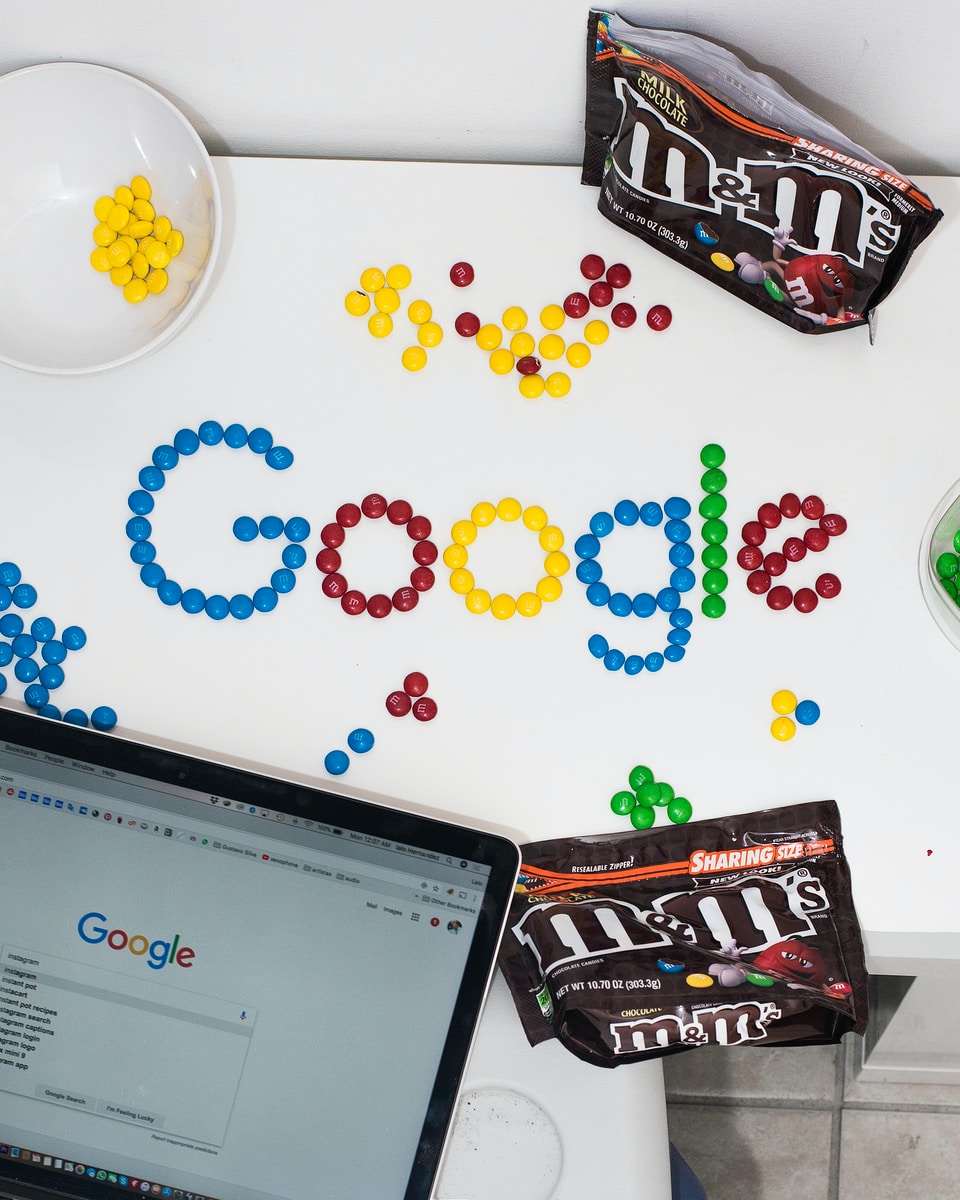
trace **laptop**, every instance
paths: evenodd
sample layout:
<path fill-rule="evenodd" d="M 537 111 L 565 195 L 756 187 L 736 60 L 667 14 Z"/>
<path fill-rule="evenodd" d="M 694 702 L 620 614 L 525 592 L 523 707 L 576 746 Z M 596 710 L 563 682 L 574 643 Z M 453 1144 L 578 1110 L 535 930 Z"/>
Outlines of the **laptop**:
<path fill-rule="evenodd" d="M 353 796 L 0 707 L 0 1197 L 120 1199 L 123 1193 L 192 1200 L 427 1200 L 432 1187 L 519 868 L 518 847 L 502 837 Z"/>

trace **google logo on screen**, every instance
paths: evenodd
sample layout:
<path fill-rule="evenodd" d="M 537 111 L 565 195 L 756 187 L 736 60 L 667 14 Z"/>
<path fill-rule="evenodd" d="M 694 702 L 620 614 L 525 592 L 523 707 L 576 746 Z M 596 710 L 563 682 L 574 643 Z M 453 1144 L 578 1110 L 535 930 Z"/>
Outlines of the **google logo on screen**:
<path fill-rule="evenodd" d="M 92 945 L 104 943 L 112 950 L 126 950 L 138 957 L 146 957 L 149 968 L 157 970 L 173 964 L 187 969 L 194 965 L 195 951 L 188 946 L 180 946 L 180 934 L 176 934 L 171 940 L 157 939 L 151 940 L 144 934 L 129 934 L 119 927 L 108 931 L 106 915 L 92 910 L 81 917 L 77 926 L 78 936 L 85 942 Z"/>

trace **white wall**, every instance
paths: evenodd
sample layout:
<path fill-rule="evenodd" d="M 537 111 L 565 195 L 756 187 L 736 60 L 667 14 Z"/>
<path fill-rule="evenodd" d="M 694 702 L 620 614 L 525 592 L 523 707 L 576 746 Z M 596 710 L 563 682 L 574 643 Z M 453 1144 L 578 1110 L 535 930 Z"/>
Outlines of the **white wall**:
<path fill-rule="evenodd" d="M 585 27 L 590 0 L 447 0 L 371 0 L 365 6 L 301 0 L 168 0 L 150 4 L 119 4 L 97 0 L 0 0 L 0 72 L 43 60 L 80 59 L 126 69 L 166 93 L 191 119 L 212 153 L 560 163 L 577 163 L 581 152 Z M 636 22 L 690 30 L 724 41 L 867 149 L 907 174 L 960 174 L 960 141 L 955 134 L 957 104 L 953 50 L 960 20 L 951 6 L 924 0 L 682 0 L 642 3 L 622 3 L 618 11 Z"/>

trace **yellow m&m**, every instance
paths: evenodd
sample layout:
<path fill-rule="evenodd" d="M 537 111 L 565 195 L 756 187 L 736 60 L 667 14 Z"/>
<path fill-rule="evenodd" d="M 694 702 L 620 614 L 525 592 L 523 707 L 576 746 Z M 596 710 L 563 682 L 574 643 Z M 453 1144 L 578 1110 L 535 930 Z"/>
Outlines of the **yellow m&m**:
<path fill-rule="evenodd" d="M 534 338 L 529 332 L 523 331 L 514 334 L 510 341 L 509 351 L 518 359 L 532 355 L 536 347 L 536 343 Z"/>
<path fill-rule="evenodd" d="M 421 346 L 411 346 L 404 350 L 401 357 L 402 365 L 408 370 L 412 372 L 418 371 L 426 365 L 427 359 L 426 350 Z"/>
<path fill-rule="evenodd" d="M 417 337 L 421 345 L 427 348 L 433 348 L 440 344 L 443 338 L 443 332 L 442 328 L 438 323 L 428 319 L 418 326 Z"/>
<path fill-rule="evenodd" d="M 411 322 L 416 325 L 422 325 L 431 320 L 432 314 L 432 307 L 426 300 L 414 300 L 409 304 L 407 312 L 408 317 Z"/>
<path fill-rule="evenodd" d="M 771 734 L 777 740 L 783 742 L 790 740 L 796 732 L 796 726 L 793 720 L 786 716 L 780 716 L 775 718 L 771 724 Z"/>
<path fill-rule="evenodd" d="M 374 293 L 373 301 L 376 308 L 385 313 L 393 314 L 400 308 L 401 300 L 397 291 L 393 288 L 385 285 Z"/>
<path fill-rule="evenodd" d="M 131 303 L 138 303 L 145 299 L 148 294 L 148 289 L 145 280 L 138 278 L 132 278 L 123 288 L 123 295 L 126 300 Z"/>
<path fill-rule="evenodd" d="M 540 321 L 543 328 L 552 331 L 559 329 L 564 323 L 566 318 L 563 310 L 561 306 L 557 304 L 549 304 L 542 309 L 540 316 Z"/>
<path fill-rule="evenodd" d="M 382 338 L 389 336 L 393 329 L 393 324 L 392 317 L 388 313 L 378 310 L 371 314 L 368 320 L 368 328 L 373 337 Z"/>
<path fill-rule="evenodd" d="M 526 399 L 536 399 L 541 396 L 545 388 L 545 382 L 542 376 L 538 374 L 530 374 L 521 377 L 518 387 L 521 395 Z"/>
<path fill-rule="evenodd" d="M 571 385 L 569 377 L 564 372 L 553 372 L 545 379 L 545 389 L 548 395 L 554 398 L 561 398 L 569 393 Z"/>
<path fill-rule="evenodd" d="M 354 316 L 359 316 L 366 315 L 370 308 L 370 300 L 366 293 L 358 290 L 355 290 L 348 293 L 345 298 L 344 303 L 347 312 Z"/>
<path fill-rule="evenodd" d="M 491 602 L 490 610 L 493 616 L 499 620 L 505 620 L 510 618 L 515 614 L 517 607 L 515 599 L 507 593 L 501 593 L 494 597 Z"/>
<path fill-rule="evenodd" d="M 518 306 L 510 306 L 504 312 L 502 316 L 502 323 L 504 328 L 511 332 L 516 332 L 524 329 L 527 323 L 527 315 L 524 309 Z"/>
<path fill-rule="evenodd" d="M 360 285 L 363 290 L 368 293 L 377 291 L 385 285 L 385 275 L 379 268 L 371 267 L 364 270 L 360 276 Z"/>
<path fill-rule="evenodd" d="M 771 701 L 772 706 L 775 712 L 782 715 L 787 715 L 791 713 L 796 709 L 798 701 L 796 695 L 791 691 L 787 689 L 780 689 L 772 696 Z"/>
<path fill-rule="evenodd" d="M 389 288 L 397 290 L 402 290 L 410 285 L 412 278 L 412 274 L 408 266 L 404 264 L 396 264 L 389 267 L 385 274 L 385 283 Z"/>
<path fill-rule="evenodd" d="M 477 333 L 475 339 L 477 344 L 480 349 L 488 351 L 492 351 L 496 349 L 500 346 L 502 339 L 502 330 L 491 322 L 482 326 Z"/>

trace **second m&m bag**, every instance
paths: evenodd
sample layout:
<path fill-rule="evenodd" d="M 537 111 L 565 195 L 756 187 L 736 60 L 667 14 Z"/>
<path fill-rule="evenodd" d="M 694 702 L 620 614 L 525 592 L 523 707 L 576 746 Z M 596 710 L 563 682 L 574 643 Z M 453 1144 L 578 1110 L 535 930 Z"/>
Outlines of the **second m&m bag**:
<path fill-rule="evenodd" d="M 867 1019 L 867 972 L 836 803 L 817 801 L 747 814 L 638 831 L 555 839 L 522 846 L 522 867 L 498 960 L 531 1045 L 555 1037 L 578 1058 L 606 1068 L 710 1045 L 741 1046 L 807 1045 L 838 1042 L 845 1032 L 864 1033 Z"/>

